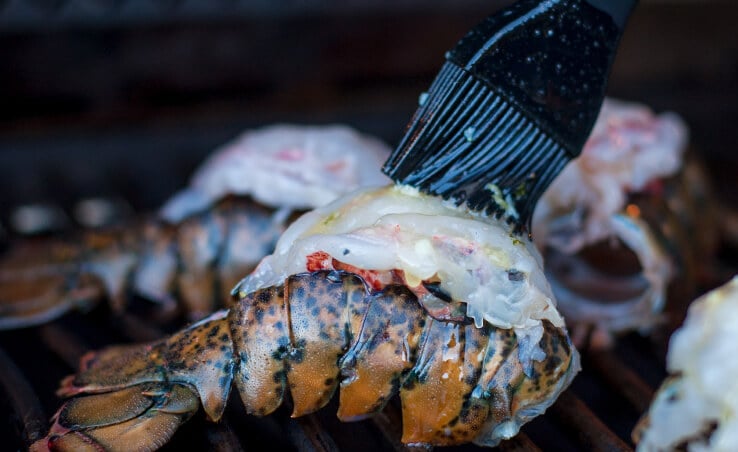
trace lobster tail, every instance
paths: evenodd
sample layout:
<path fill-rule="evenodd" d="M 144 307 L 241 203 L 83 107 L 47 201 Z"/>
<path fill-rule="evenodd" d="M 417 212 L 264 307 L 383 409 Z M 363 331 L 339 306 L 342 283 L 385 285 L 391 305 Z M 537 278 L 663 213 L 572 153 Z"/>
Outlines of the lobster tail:
<path fill-rule="evenodd" d="M 74 237 L 41 241 L 34 244 L 19 244 L 0 258 L 0 330 L 33 326 L 53 320 L 74 309 L 86 309 L 107 296 L 113 311 L 120 312 L 126 308 L 127 295 L 131 292 L 162 306 L 161 315 L 166 318 L 177 311 L 177 302 L 191 320 L 198 320 L 218 308 L 230 305 L 230 289 L 268 253 L 284 228 L 281 217 L 275 218 L 273 211 L 247 198 L 226 198 L 209 209 L 186 218 L 177 224 L 168 224 L 155 219 L 113 228 L 82 231 Z"/>
<path fill-rule="evenodd" d="M 116 346 L 86 355 L 81 361 L 80 373 L 65 380 L 58 395 L 67 396 L 83 393 L 101 393 L 115 391 L 135 385 L 150 383 L 173 383 L 185 385 L 193 389 L 201 401 L 206 414 L 213 421 L 219 420 L 223 413 L 233 378 L 233 347 L 229 327 L 228 311 L 223 310 L 167 338 L 151 343 L 126 346 Z"/>
<path fill-rule="evenodd" d="M 32 326 L 52 320 L 74 309 L 86 310 L 100 299 L 109 296 L 112 309 L 123 310 L 125 297 L 125 277 L 135 263 L 132 251 L 125 241 L 131 237 L 114 230 L 103 232 L 91 232 L 67 239 L 48 239 L 37 242 L 19 243 L 0 258 L 0 330 Z"/>
<path fill-rule="evenodd" d="M 182 385 L 158 384 L 151 383 L 129 387 L 116 392 L 84 396 L 70 400 L 56 415 L 48 439 L 40 440 L 31 446 L 31 451 L 60 450 L 89 451 L 107 450 L 112 451 L 134 450 L 143 451 L 157 449 L 168 441 L 180 425 L 188 420 L 199 408 L 198 400 L 192 390 Z"/>
<path fill-rule="evenodd" d="M 232 341 L 228 325 L 227 311 L 221 311 L 168 338 L 146 344 L 111 347 L 82 357 L 79 373 L 66 379 L 62 384 L 59 395 L 73 398 L 66 402 L 55 415 L 48 437 L 34 444 L 33 450 L 154 450 L 165 444 L 178 428 L 202 407 L 211 421 L 217 421 L 222 416 L 230 390 L 233 377 Z"/>
<path fill-rule="evenodd" d="M 544 320 L 544 336 L 538 345 L 545 356 L 528 370 L 519 359 L 520 344 L 515 332 L 486 324 L 480 329 L 468 320 L 449 321 L 432 318 L 407 286 L 394 284 L 373 291 L 361 276 L 343 271 L 325 270 L 289 276 L 283 284 L 240 294 L 238 304 L 228 311 L 221 311 L 168 338 L 147 344 L 109 348 L 83 358 L 79 374 L 66 380 L 59 394 L 75 397 L 60 408 L 48 438 L 37 444 L 68 451 L 85 444 L 115 449 L 135 444 L 143 449 L 157 448 L 202 405 L 209 419 L 216 421 L 222 416 L 232 383 L 236 387 L 248 413 L 266 416 L 280 406 L 289 390 L 295 418 L 322 408 L 340 386 L 339 418 L 346 421 L 362 419 L 380 410 L 398 393 L 402 403 L 403 442 L 415 444 L 452 445 L 471 441 L 488 446 L 514 435 L 525 421 L 545 410 L 568 384 L 578 368 L 578 358 L 565 332 Z"/>

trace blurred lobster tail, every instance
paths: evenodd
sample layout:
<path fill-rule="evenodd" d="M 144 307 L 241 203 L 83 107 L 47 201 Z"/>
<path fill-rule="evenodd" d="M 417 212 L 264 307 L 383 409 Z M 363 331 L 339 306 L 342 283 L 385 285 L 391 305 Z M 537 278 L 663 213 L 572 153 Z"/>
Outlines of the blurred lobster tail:
<path fill-rule="evenodd" d="M 413 293 L 404 285 L 389 285 L 381 290 L 371 291 L 363 279 L 352 273 L 326 270 L 289 276 L 282 284 L 239 295 L 239 305 L 215 314 L 166 339 L 147 344 L 109 348 L 83 358 L 80 373 L 65 380 L 59 394 L 72 398 L 59 409 L 48 437 L 36 443 L 36 450 L 129 449 L 153 450 L 164 444 L 178 427 L 202 406 L 209 420 L 216 421 L 222 416 L 233 383 L 248 413 L 263 416 L 277 410 L 289 392 L 294 418 L 321 409 L 340 387 L 338 417 L 344 421 L 361 420 L 379 411 L 398 393 L 402 402 L 403 442 L 412 444 L 452 445 L 471 441 L 488 446 L 515 435 L 522 424 L 546 409 L 567 385 L 578 369 L 578 357 L 565 332 L 544 321 L 544 336 L 538 345 L 546 356 L 526 373 L 520 361 L 516 333 L 491 327 L 476 328 L 471 322 L 438 320 L 430 317 Z"/>
<path fill-rule="evenodd" d="M 202 318 L 216 309 L 230 304 L 230 289 L 257 264 L 262 257 L 272 251 L 274 244 L 284 228 L 284 218 L 276 216 L 273 210 L 260 205 L 247 197 L 230 197 L 174 225 L 155 219 L 97 230 L 85 230 L 67 239 L 53 238 L 33 243 L 19 243 L 0 258 L 0 330 L 33 326 L 53 320 L 74 309 L 89 309 L 97 301 L 107 298 L 114 313 L 125 311 L 130 293 L 136 294 L 158 305 L 157 315 L 165 320 L 178 312 L 193 320 Z"/>
<path fill-rule="evenodd" d="M 111 229 L 105 231 L 87 232 L 67 239 L 51 238 L 14 244 L 9 251 L 0 256 L 0 329 L 22 328 L 48 322 L 74 309 L 85 310 L 107 295 L 114 310 L 124 309 L 125 299 L 125 275 L 136 260 L 130 241 L 134 238 L 123 231 Z"/>

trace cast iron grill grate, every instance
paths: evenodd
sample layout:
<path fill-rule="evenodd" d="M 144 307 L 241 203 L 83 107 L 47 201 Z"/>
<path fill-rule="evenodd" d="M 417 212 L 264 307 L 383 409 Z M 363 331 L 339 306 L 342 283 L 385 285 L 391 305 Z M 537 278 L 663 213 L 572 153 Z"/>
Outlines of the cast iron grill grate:
<path fill-rule="evenodd" d="M 615 351 L 587 353 L 582 357 L 584 370 L 546 414 L 523 427 L 522 434 L 498 447 L 504 451 L 569 450 L 595 450 L 624 451 L 633 450 L 628 435 L 651 398 L 653 384 L 647 381 L 662 377 L 663 364 L 654 347 L 645 339 L 633 336 L 622 339 Z M 0 334 L 0 389 L 5 393 L 0 408 L 4 421 L 2 427 L 7 441 L 16 451 L 25 448 L 29 441 L 42 437 L 48 427 L 48 418 L 60 404 L 54 393 L 60 378 L 73 372 L 80 357 L 87 351 L 112 343 L 150 340 L 164 333 L 132 313 L 114 320 L 102 306 L 86 314 L 73 314 L 45 326 Z M 185 446 L 206 450 L 285 450 L 314 451 L 365 450 L 414 450 L 399 443 L 401 420 L 399 404 L 393 403 L 371 421 L 343 424 L 335 418 L 336 400 L 317 414 L 291 420 L 287 406 L 266 419 L 247 416 L 233 393 L 224 420 L 217 424 L 208 423 L 201 413 L 182 427 L 164 450 L 178 450 Z M 448 451 L 478 449 L 471 445 L 443 449 Z"/>

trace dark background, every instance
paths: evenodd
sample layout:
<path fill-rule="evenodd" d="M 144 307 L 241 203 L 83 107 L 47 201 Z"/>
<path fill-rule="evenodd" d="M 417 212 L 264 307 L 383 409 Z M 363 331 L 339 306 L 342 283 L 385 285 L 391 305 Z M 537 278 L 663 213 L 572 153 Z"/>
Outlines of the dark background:
<path fill-rule="evenodd" d="M 347 123 L 395 143 L 416 106 L 418 94 L 425 90 L 442 62 L 442 56 L 466 30 L 492 11 L 509 2 L 489 0 L 405 0 L 385 1 L 353 0 L 0 0 L 0 220 L 21 203 L 53 200 L 66 209 L 83 197 L 123 193 L 136 210 L 154 208 L 185 181 L 190 170 L 211 150 L 245 128 L 276 122 Z M 723 192 L 732 192 L 738 134 L 738 34 L 735 27 L 738 7 L 734 1 L 644 1 L 640 4 L 630 22 L 613 73 L 609 94 L 680 113 L 692 128 L 692 142 L 700 149 Z"/>

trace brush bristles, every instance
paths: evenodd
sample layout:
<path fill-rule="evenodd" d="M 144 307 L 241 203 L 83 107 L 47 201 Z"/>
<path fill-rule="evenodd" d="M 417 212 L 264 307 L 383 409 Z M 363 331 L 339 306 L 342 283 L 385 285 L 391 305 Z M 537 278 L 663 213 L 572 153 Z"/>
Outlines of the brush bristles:
<path fill-rule="evenodd" d="M 503 216 L 520 231 L 527 229 L 537 200 L 570 159 L 562 146 L 555 142 L 516 106 L 507 102 L 485 84 L 451 62 L 447 62 L 429 89 L 427 98 L 414 115 L 403 139 L 384 165 L 383 171 L 396 182 L 416 187 L 424 192 L 455 200 L 459 204 L 465 202 L 470 209 L 498 217 Z"/>

